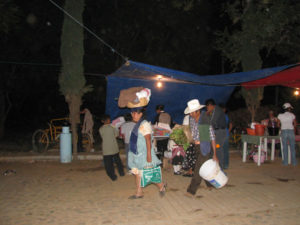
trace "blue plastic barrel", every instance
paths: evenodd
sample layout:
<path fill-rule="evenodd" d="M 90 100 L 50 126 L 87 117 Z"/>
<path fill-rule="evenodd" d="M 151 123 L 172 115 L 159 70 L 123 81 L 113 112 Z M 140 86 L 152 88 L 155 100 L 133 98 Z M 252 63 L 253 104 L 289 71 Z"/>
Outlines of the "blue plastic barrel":
<path fill-rule="evenodd" d="M 60 159 L 61 163 L 70 163 L 72 160 L 72 143 L 71 134 L 69 131 L 69 127 L 64 127 L 62 128 L 62 132 L 60 135 Z"/>

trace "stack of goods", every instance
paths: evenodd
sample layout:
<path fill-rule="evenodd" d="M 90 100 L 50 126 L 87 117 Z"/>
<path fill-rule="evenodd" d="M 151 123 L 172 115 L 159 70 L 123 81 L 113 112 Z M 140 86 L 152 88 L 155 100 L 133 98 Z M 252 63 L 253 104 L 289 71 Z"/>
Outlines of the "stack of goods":
<path fill-rule="evenodd" d="M 125 120 L 123 116 L 119 117 L 115 119 L 111 122 L 112 126 L 113 126 L 118 129 L 119 129 L 121 125 L 125 123 Z"/>
<path fill-rule="evenodd" d="M 168 137 L 170 136 L 170 132 L 169 130 L 158 127 L 154 127 L 154 136 L 164 136 Z"/>

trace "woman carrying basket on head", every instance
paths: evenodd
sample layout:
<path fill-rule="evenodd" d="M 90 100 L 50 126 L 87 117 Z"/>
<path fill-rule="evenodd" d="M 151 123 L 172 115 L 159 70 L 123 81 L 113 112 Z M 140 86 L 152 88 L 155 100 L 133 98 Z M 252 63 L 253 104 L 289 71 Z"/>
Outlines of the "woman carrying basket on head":
<path fill-rule="evenodd" d="M 148 183 L 144 181 L 143 173 L 148 172 L 152 170 L 155 175 L 160 178 L 155 181 L 153 180 L 149 181 L 155 182 L 159 189 L 159 193 L 162 198 L 166 192 L 166 187 L 161 180 L 161 170 L 159 166 L 161 162 L 157 157 L 154 151 L 152 144 L 152 130 L 151 123 L 145 120 L 145 110 L 144 106 L 146 106 L 150 99 L 151 91 L 152 90 L 140 87 L 138 88 L 131 88 L 120 92 L 119 102 L 119 106 L 122 107 L 126 106 L 131 109 L 131 113 L 133 121 L 136 122 L 131 134 L 129 146 L 128 160 L 128 164 L 131 169 L 131 171 L 135 176 L 136 187 L 136 191 L 135 195 L 130 196 L 129 199 L 138 199 L 143 197 L 142 187 L 146 186 Z M 130 101 L 130 97 L 133 93 L 133 100 Z"/>

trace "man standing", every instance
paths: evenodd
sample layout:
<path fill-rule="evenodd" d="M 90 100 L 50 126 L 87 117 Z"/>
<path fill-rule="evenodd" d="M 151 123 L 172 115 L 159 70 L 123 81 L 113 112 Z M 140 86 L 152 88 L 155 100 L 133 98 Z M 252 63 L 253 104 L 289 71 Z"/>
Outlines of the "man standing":
<path fill-rule="evenodd" d="M 171 116 L 166 112 L 164 110 L 164 105 L 157 105 L 156 108 L 156 112 L 157 114 L 155 118 L 154 124 L 158 123 L 162 123 L 167 124 L 170 126 L 171 126 L 172 122 Z"/>
<path fill-rule="evenodd" d="M 226 124 L 226 128 L 227 136 L 224 143 L 223 148 L 224 157 L 223 162 L 223 169 L 228 169 L 229 165 L 229 141 L 230 133 L 232 129 L 233 126 L 232 123 L 229 118 L 225 104 L 219 104 L 219 105 L 222 109 L 225 114 Z"/>
<path fill-rule="evenodd" d="M 202 118 L 201 120 L 201 124 L 208 124 L 212 126 L 214 130 L 216 137 L 216 143 L 218 147 L 217 150 L 217 156 L 219 160 L 220 167 L 223 169 L 224 163 L 224 153 L 223 146 L 225 142 L 227 137 L 227 133 L 226 128 L 227 127 L 225 114 L 221 107 L 217 106 L 214 100 L 212 99 L 207 99 L 205 103 L 207 110 L 207 112 L 203 112 Z"/>
<path fill-rule="evenodd" d="M 93 117 L 89 109 L 85 108 L 79 113 L 84 114 L 84 118 L 82 126 L 82 133 L 84 134 L 88 134 L 90 136 L 92 144 L 93 142 L 94 144 L 93 132 L 93 128 L 94 124 Z"/>
<path fill-rule="evenodd" d="M 187 190 L 186 196 L 191 196 L 195 195 L 198 188 L 202 180 L 199 174 L 200 168 L 204 162 L 208 160 L 211 156 L 211 146 L 213 150 L 213 160 L 218 161 L 216 153 L 215 135 L 212 126 L 205 124 L 200 124 L 201 119 L 200 116 L 201 114 L 200 109 L 206 106 L 200 104 L 197 99 L 193 99 L 187 103 L 188 107 L 185 109 L 184 113 L 190 115 L 190 119 L 189 123 L 194 143 L 193 144 L 194 150 L 195 148 L 196 160 L 194 174 L 190 184 Z M 207 181 L 205 181 L 207 186 L 213 186 Z"/>

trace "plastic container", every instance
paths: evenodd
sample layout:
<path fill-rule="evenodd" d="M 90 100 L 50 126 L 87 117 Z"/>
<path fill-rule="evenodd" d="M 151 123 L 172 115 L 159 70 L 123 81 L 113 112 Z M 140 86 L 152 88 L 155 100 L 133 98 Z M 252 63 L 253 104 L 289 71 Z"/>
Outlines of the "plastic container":
<path fill-rule="evenodd" d="M 62 132 L 60 135 L 60 162 L 63 163 L 70 163 L 72 160 L 72 149 L 71 134 L 69 131 L 69 127 L 63 127 Z"/>
<path fill-rule="evenodd" d="M 257 124 L 255 126 L 255 135 L 259 136 L 263 136 L 265 132 L 265 125 Z"/>
<path fill-rule="evenodd" d="M 69 127 L 65 126 L 63 127 L 62 128 L 62 133 L 69 133 L 70 130 Z"/>
<path fill-rule="evenodd" d="M 199 171 L 199 175 L 204 179 L 211 183 L 214 187 L 218 189 L 222 187 L 228 182 L 228 178 L 224 173 L 219 166 L 219 164 L 215 161 L 211 159 L 210 159 L 205 162 L 204 162 Z"/>
<path fill-rule="evenodd" d="M 247 128 L 247 134 L 250 135 L 255 135 L 255 129 Z"/>

